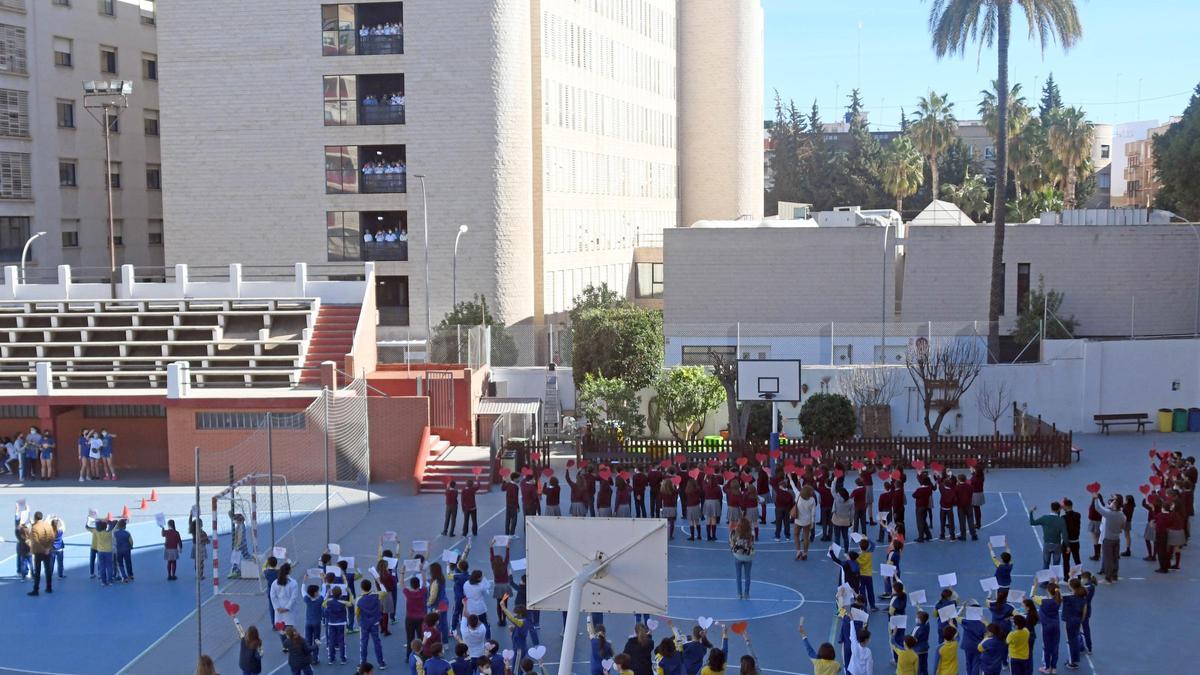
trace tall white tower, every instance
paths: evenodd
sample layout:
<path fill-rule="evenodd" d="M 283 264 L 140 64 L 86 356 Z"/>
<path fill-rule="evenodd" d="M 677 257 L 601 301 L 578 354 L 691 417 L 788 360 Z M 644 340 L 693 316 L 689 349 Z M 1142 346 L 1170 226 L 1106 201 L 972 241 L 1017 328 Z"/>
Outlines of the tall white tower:
<path fill-rule="evenodd" d="M 733 219 L 747 215 L 757 219 L 763 216 L 763 12 L 759 0 L 686 0 L 678 3 L 678 122 L 680 225 L 685 227 L 703 219 Z"/>

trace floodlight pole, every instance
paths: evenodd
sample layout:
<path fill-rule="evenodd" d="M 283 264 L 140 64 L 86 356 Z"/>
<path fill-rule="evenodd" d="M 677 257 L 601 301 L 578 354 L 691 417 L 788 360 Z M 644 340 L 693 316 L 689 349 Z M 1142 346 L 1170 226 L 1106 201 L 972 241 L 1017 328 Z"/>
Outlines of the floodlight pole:
<path fill-rule="evenodd" d="M 115 233 L 111 168 L 111 125 L 113 120 L 119 117 L 121 111 L 128 107 L 128 95 L 132 90 L 131 83 L 124 81 L 112 81 L 121 83 L 120 89 L 114 91 L 110 88 L 99 91 L 85 82 L 84 106 L 92 117 L 103 126 L 105 146 L 105 182 L 107 205 L 108 244 L 110 263 L 110 294 L 113 299 L 117 299 L 115 248 Z M 95 109 L 102 109 L 102 118 L 96 115 Z M 101 99 L 97 104 L 96 98 Z"/>

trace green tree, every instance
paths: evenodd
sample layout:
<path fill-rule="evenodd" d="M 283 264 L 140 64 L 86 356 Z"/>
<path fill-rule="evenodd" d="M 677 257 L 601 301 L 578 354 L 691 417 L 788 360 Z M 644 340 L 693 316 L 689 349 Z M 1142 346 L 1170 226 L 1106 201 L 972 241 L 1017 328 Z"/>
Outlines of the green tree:
<path fill-rule="evenodd" d="M 1063 107 L 1063 103 L 1060 91 L 1058 86 L 1054 79 L 1053 73 L 1050 73 L 1042 89 L 1042 94 L 1039 105 L 1039 116 L 1044 119 Z M 1064 41 L 1064 46 L 1068 46 Z"/>
<path fill-rule="evenodd" d="M 599 375 L 622 379 L 638 391 L 650 385 L 658 375 L 663 361 L 663 329 L 661 312 L 639 308 L 626 303 L 613 307 L 595 307 L 584 310 L 572 318 L 573 342 L 572 364 L 576 380 L 588 374 Z"/>
<path fill-rule="evenodd" d="M 929 96 L 920 98 L 910 130 L 915 145 L 928 160 L 931 172 L 931 195 L 940 195 L 939 167 L 938 158 L 954 141 L 957 121 L 953 113 L 953 103 L 948 100 L 947 95 L 930 91 Z"/>
<path fill-rule="evenodd" d="M 1043 156 L 1046 151 L 1045 128 L 1039 118 L 1031 118 L 1016 136 L 1010 139 L 1008 165 L 1013 177 L 1013 188 L 1014 198 L 1020 199 L 1023 189 L 1037 190 L 1046 183 L 1047 178 L 1043 168 Z"/>
<path fill-rule="evenodd" d="M 864 108 L 863 100 L 858 89 L 854 89 L 849 96 L 850 101 L 847 110 L 850 142 L 846 151 L 839 158 L 844 168 L 843 183 L 844 191 L 841 196 L 841 204 L 860 205 L 871 207 L 880 204 L 885 197 L 884 190 L 877 177 L 882 151 L 876 138 L 870 133 Z"/>
<path fill-rule="evenodd" d="M 1049 42 L 1057 40 L 1065 49 L 1073 45 L 1082 33 L 1074 0 L 933 0 L 929 19 L 933 49 L 938 57 L 965 53 L 969 44 L 978 40 L 980 47 L 995 44 L 997 49 L 997 74 L 995 90 L 1000 93 L 1010 91 L 1008 63 L 1013 3 L 1019 5 L 1025 13 L 1030 37 L 1037 39 L 1043 50 Z M 990 287 L 988 348 L 991 353 L 997 354 L 999 349 L 999 319 L 1004 299 L 1003 276 L 1003 256 L 1006 215 L 1008 156 L 1008 137 L 1006 133 L 997 135 L 995 164 L 997 168 L 992 205 L 994 224 L 991 282 Z M 997 129 L 1008 129 L 1008 96 L 997 96 Z"/>
<path fill-rule="evenodd" d="M 968 214 L 978 223 L 986 217 L 989 210 L 989 201 L 988 186 L 985 178 L 978 174 L 968 174 L 960 185 L 948 184 L 943 186 L 942 194 L 945 199 L 955 204 L 964 212 Z"/>
<path fill-rule="evenodd" d="M 470 300 L 460 301 L 452 310 L 445 315 L 435 328 L 431 344 L 432 361 L 439 363 L 458 363 L 464 360 L 466 351 L 467 333 L 468 328 L 484 325 L 491 327 L 491 366 L 512 366 L 518 362 L 518 352 L 515 341 L 504 325 L 496 320 L 486 306 L 486 298 L 477 294 Z"/>
<path fill-rule="evenodd" d="M 940 156 L 938 164 L 939 184 L 948 183 L 961 184 L 969 174 L 982 174 L 982 168 L 978 160 L 972 155 L 970 146 L 963 142 L 961 138 L 956 138 Z M 931 194 L 929 198 L 940 198 L 940 196 Z"/>
<path fill-rule="evenodd" d="M 1162 186 L 1156 197 L 1155 205 L 1159 208 L 1170 210 L 1190 220 L 1200 220 L 1200 86 L 1198 84 L 1180 121 L 1174 124 L 1165 132 L 1154 139 L 1153 144 L 1156 171 Z"/>
<path fill-rule="evenodd" d="M 916 193 L 924 178 L 924 163 L 920 154 L 907 136 L 897 136 L 884 152 L 879 165 L 879 179 L 888 193 L 896 198 L 896 211 L 902 213 L 903 199 Z"/>
<path fill-rule="evenodd" d="M 587 311 L 593 309 L 611 309 L 621 307 L 629 307 L 633 305 L 619 293 L 610 289 L 605 282 L 598 286 L 590 285 L 584 288 L 580 295 L 575 298 L 573 306 L 568 312 L 570 320 L 574 323 Z"/>
<path fill-rule="evenodd" d="M 701 366 L 683 366 L 661 373 L 655 385 L 658 410 L 673 437 L 679 441 L 692 442 L 703 428 L 705 417 L 725 401 L 725 393 L 720 381 Z"/>
<path fill-rule="evenodd" d="M 1041 216 L 1045 212 L 1056 211 L 1061 212 L 1063 208 L 1063 197 L 1061 192 L 1051 185 L 1026 193 L 1020 197 L 1008 203 L 1007 208 L 1013 216 L 1013 221 L 1022 223 Z"/>
<path fill-rule="evenodd" d="M 640 413 L 640 398 L 637 394 L 637 389 L 622 379 L 594 375 L 589 373 L 584 378 L 579 387 L 577 399 L 577 412 L 593 425 L 593 431 L 596 436 L 605 437 L 616 432 L 617 427 L 622 430 L 626 438 L 641 435 L 646 420 Z"/>
<path fill-rule="evenodd" d="M 839 440 L 852 437 L 858 424 L 853 405 L 847 396 L 839 394 L 817 393 L 810 396 L 802 405 L 799 415 L 799 421 L 805 437 L 826 440 Z"/>
<path fill-rule="evenodd" d="M 1008 101 L 1008 139 L 1010 143 L 1020 133 L 1031 118 L 1032 111 L 1021 94 L 1021 84 L 1017 83 L 1012 86 Z M 978 110 L 981 120 L 991 137 L 996 138 L 998 134 L 998 100 L 996 82 L 992 81 L 992 89 L 980 91 L 983 97 L 979 105 Z"/>
<path fill-rule="evenodd" d="M 1094 125 L 1087 120 L 1083 110 L 1075 107 L 1067 107 L 1054 116 L 1047 135 L 1047 139 L 1049 147 L 1065 168 L 1064 199 L 1066 208 L 1073 208 L 1077 207 L 1076 192 L 1076 184 L 1080 165 L 1090 157 L 1091 148 L 1095 137 Z"/>
<path fill-rule="evenodd" d="M 1019 312 L 1013 334 L 1015 341 L 1021 345 L 1027 344 L 1040 334 L 1044 318 L 1046 322 L 1045 331 L 1047 339 L 1073 339 L 1080 323 L 1072 315 L 1063 317 L 1061 307 L 1066 295 L 1053 289 L 1047 290 L 1044 286 L 1044 279 L 1040 274 L 1037 289 L 1030 291 L 1027 302 L 1018 308 Z"/>

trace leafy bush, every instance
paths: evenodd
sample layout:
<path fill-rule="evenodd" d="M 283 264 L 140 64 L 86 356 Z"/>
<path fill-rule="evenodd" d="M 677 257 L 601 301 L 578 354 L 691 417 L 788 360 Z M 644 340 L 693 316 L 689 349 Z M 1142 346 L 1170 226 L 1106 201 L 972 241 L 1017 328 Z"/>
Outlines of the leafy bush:
<path fill-rule="evenodd" d="M 588 373 L 579 388 L 577 400 L 577 413 L 593 425 L 593 434 L 597 437 L 606 437 L 615 433 L 616 429 L 620 428 L 627 439 L 641 434 L 645 424 L 645 417 L 639 413 L 640 400 L 635 389 L 623 380 L 595 375 Z"/>
<path fill-rule="evenodd" d="M 805 437 L 838 440 L 852 437 L 856 428 L 856 417 L 852 403 L 847 397 L 837 394 L 816 393 L 809 397 L 802 406 L 798 417 Z"/>

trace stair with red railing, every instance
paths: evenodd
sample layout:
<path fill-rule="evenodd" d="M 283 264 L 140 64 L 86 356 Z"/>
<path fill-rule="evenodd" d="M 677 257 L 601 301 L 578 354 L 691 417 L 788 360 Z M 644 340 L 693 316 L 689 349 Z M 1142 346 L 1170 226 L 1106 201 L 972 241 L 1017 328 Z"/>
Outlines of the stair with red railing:
<path fill-rule="evenodd" d="M 486 481 L 480 487 L 481 491 L 487 491 L 489 447 L 451 446 L 449 442 L 441 439 L 435 435 L 431 435 L 429 455 L 425 465 L 425 472 L 419 486 L 419 491 L 423 493 L 442 493 L 448 481 L 454 479 L 460 486 L 473 477 L 477 481 Z"/>
<path fill-rule="evenodd" d="M 344 369 L 345 356 L 350 352 L 361 309 L 360 305 L 338 305 L 322 304 L 319 310 L 306 353 L 300 380 L 301 384 L 321 384 L 319 368 L 323 361 L 335 361 L 339 370 Z M 339 384 L 344 384 L 344 376 L 339 375 Z"/>

